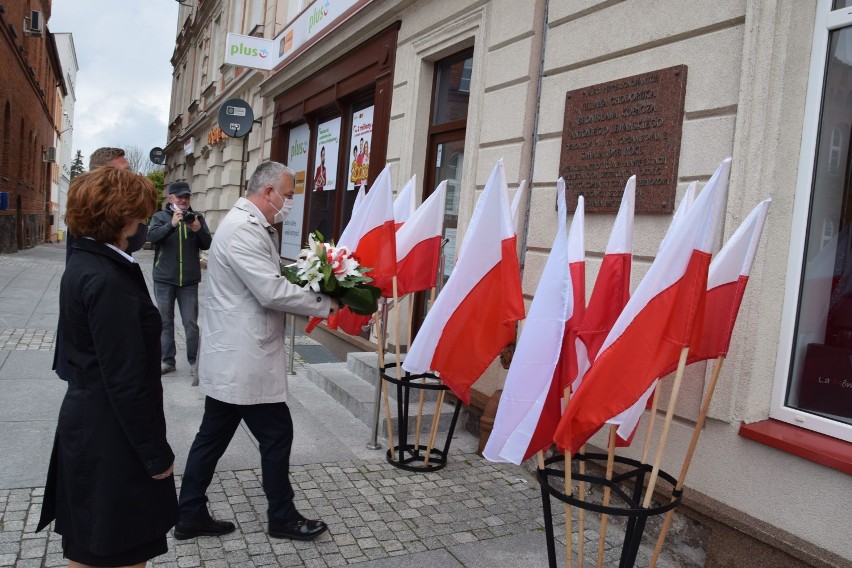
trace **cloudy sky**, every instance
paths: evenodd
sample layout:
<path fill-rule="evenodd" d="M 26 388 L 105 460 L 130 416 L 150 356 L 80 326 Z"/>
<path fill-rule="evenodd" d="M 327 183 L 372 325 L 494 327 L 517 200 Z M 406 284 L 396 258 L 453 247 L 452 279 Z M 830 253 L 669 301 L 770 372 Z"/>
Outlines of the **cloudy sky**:
<path fill-rule="evenodd" d="M 164 146 L 166 142 L 172 72 L 170 61 L 174 48 L 177 25 L 178 4 L 176 0 L 53 0 L 48 28 L 54 33 L 72 32 L 79 67 L 76 89 L 77 98 L 73 122 L 73 156 L 78 149 L 82 151 L 85 165 L 92 150 L 102 146 L 137 146 L 147 154 L 155 146 Z"/>

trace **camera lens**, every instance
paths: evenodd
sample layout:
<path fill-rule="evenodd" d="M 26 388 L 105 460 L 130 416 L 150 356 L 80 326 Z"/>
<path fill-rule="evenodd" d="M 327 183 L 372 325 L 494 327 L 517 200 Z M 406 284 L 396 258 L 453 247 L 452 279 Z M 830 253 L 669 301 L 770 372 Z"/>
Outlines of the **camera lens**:
<path fill-rule="evenodd" d="M 183 216 L 183 221 L 186 223 L 191 224 L 195 222 L 196 218 L 197 217 L 195 213 L 190 212 L 186 212 Z"/>

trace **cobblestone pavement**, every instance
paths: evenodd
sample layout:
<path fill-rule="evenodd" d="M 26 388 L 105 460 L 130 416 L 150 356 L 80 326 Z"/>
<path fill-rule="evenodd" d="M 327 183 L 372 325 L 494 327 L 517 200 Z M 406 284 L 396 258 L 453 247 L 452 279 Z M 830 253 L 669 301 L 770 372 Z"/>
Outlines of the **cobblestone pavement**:
<path fill-rule="evenodd" d="M 292 467 L 291 476 L 299 510 L 309 518 L 321 518 L 329 524 L 329 531 L 311 543 L 273 539 L 266 534 L 265 514 L 266 504 L 258 469 L 217 473 L 209 490 L 210 510 L 215 518 L 234 520 L 239 528 L 231 535 L 176 541 L 169 537 L 169 553 L 154 559 L 153 566 L 205 567 L 244 566 L 338 566 L 452 547 L 457 545 L 543 530 L 538 487 L 516 468 L 493 465 L 475 456 L 456 456 L 443 471 L 428 473 L 408 473 L 381 462 L 355 461 Z M 41 508 L 43 488 L 0 490 L 0 566 L 47 567 L 64 566 L 59 536 L 51 532 L 33 533 Z"/>
<path fill-rule="evenodd" d="M 388 465 L 382 452 L 364 450 L 367 428 L 305 378 L 295 377 L 290 388 L 300 462 L 290 468 L 298 509 L 309 518 L 322 518 L 331 529 L 311 543 L 272 539 L 266 533 L 266 502 L 262 488 L 255 443 L 247 434 L 230 445 L 243 448 L 227 469 L 220 466 L 208 493 L 213 517 L 235 521 L 238 530 L 230 535 L 178 541 L 169 536 L 169 552 L 150 563 L 155 567 L 208 568 L 266 566 L 297 566 L 320 567 L 359 564 L 366 567 L 427 566 L 547 567 L 540 490 L 530 472 L 512 464 L 492 464 L 473 453 L 477 440 L 458 429 L 445 469 L 435 472 L 408 472 Z M 0 255 L 0 300 L 15 308 L 0 314 L 0 389 L 0 445 L 8 452 L 0 457 L 0 568 L 50 568 L 68 565 L 61 552 L 61 537 L 50 531 L 35 532 L 43 497 L 43 456 L 49 455 L 58 404 L 64 389 L 49 370 L 55 332 L 57 283 L 64 266 L 64 250 L 48 245 L 13 255 Z M 167 391 L 173 414 L 169 416 L 170 435 L 186 447 L 194 434 L 203 397 L 189 386 L 188 372 L 180 370 L 168 378 Z M 611 519 L 605 547 L 605 566 L 616 565 L 624 531 Z M 593 566 L 598 537 L 598 516 L 588 513 L 584 536 L 587 566 Z M 564 565 L 564 512 L 560 502 L 552 501 L 558 563 Z M 136 254 L 150 285 L 151 251 Z M 296 352 L 294 360 L 295 375 L 304 374 L 309 364 Z M 296 345 L 319 345 L 311 338 L 297 332 Z M 176 317 L 178 348 L 185 347 L 184 334 Z M 647 566 L 647 550 L 642 550 L 636 566 Z M 20 471 L 30 469 L 37 475 L 22 476 Z M 664 560 L 659 568 L 679 566 Z"/>

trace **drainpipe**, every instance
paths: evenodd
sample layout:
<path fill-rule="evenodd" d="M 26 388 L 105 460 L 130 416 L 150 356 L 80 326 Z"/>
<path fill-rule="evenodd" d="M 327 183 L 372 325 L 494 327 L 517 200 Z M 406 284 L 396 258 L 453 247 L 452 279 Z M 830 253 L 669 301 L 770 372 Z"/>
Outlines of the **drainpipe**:
<path fill-rule="evenodd" d="M 526 246 L 528 233 L 530 212 L 530 205 L 532 194 L 535 159 L 538 141 L 538 133 L 540 117 L 540 102 L 542 90 L 547 33 L 548 29 L 549 0 L 544 0 L 544 3 L 536 3 L 541 9 L 537 10 L 536 17 L 540 26 L 540 41 L 538 62 L 536 71 L 537 79 L 535 90 L 535 109 L 532 126 L 530 159 L 527 177 L 529 189 L 525 198 L 525 203 L 522 204 L 524 213 L 521 236 L 519 263 L 522 277 L 525 267 Z"/>

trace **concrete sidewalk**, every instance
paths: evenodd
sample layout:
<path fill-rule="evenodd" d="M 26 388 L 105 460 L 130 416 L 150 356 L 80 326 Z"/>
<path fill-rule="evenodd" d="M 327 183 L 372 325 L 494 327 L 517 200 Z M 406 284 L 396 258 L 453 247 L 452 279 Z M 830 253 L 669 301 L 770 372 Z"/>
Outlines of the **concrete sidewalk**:
<path fill-rule="evenodd" d="M 248 566 L 339 566 L 353 564 L 369 567 L 420 566 L 547 567 L 539 486 L 522 467 L 490 463 L 475 454 L 477 439 L 457 428 L 446 469 L 433 473 L 409 473 L 386 464 L 383 451 L 366 450 L 369 429 L 305 378 L 306 363 L 296 354 L 296 374 L 290 376 L 291 408 L 295 430 L 291 474 L 299 510 L 309 518 L 321 518 L 329 524 L 329 532 L 308 543 L 268 538 L 265 529 L 266 502 L 261 488 L 259 454 L 254 439 L 242 425 L 221 462 L 209 494 L 214 517 L 237 522 L 237 531 L 230 535 L 169 542 L 170 552 L 154 560 L 153 566 L 201 567 Z M 45 245 L 11 255 L 0 255 L 0 517 L 0 567 L 64 567 L 59 536 L 47 531 L 35 533 L 58 410 L 66 387 L 51 371 L 57 316 L 59 282 L 64 268 L 64 245 Z M 183 346 L 183 333 L 178 321 L 178 372 L 164 376 L 166 411 L 170 442 L 177 456 L 175 467 L 178 481 L 203 411 L 203 396 L 192 386 Z M 564 517 L 554 502 L 557 555 L 564 564 Z M 607 566 L 617 564 L 621 533 L 613 530 L 614 542 L 608 544 Z M 587 523 L 587 566 L 598 538 L 590 519 Z M 136 253 L 150 287 L 151 250 Z M 647 554 L 642 551 L 637 566 L 647 565 Z M 308 336 L 299 336 L 299 343 L 312 342 Z"/>

